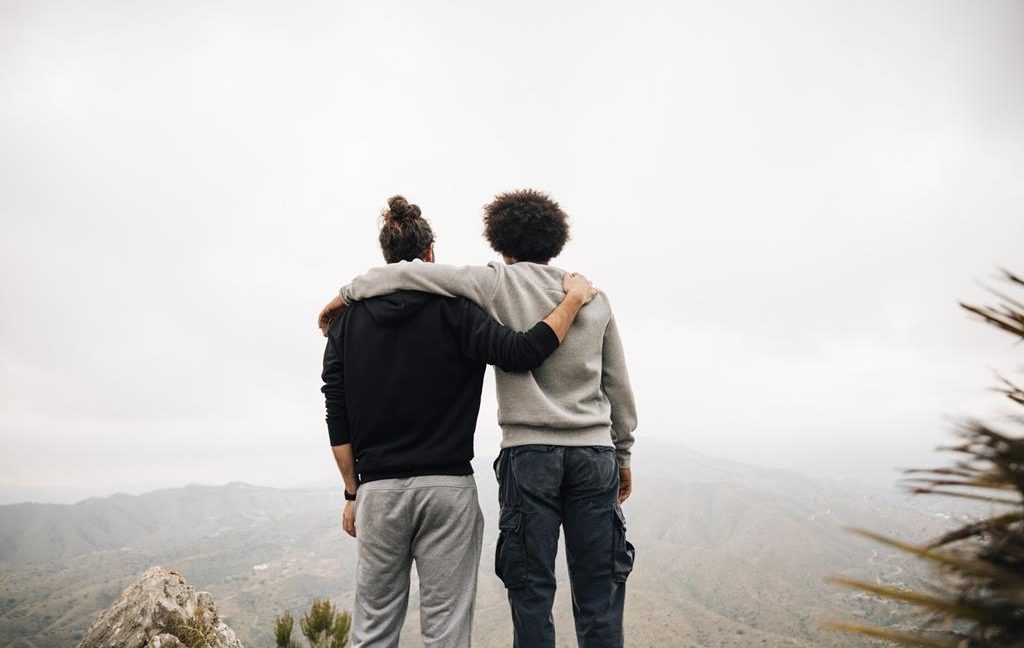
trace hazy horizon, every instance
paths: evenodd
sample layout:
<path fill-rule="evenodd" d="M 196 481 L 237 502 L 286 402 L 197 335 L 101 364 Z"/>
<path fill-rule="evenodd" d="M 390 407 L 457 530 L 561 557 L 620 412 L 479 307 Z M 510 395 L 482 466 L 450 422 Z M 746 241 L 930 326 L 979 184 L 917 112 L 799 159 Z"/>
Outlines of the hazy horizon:
<path fill-rule="evenodd" d="M 314 316 L 340 285 L 381 260 L 376 241 L 377 217 L 388 196 L 399 192 L 420 205 L 437 232 L 438 262 L 479 264 L 497 259 L 481 236 L 481 206 L 497 192 L 523 186 L 549 191 L 572 217 L 572 239 L 555 264 L 587 274 L 611 296 L 639 403 L 638 458 L 648 438 L 669 441 L 714 457 L 883 486 L 896 480 L 895 468 L 946 462 L 931 449 L 950 440 L 951 417 L 1001 413 L 992 370 L 1012 375 L 1021 365 L 1014 341 L 965 316 L 956 301 L 990 301 L 983 287 L 1000 266 L 1020 271 L 1024 227 L 1024 2 L 758 2 L 519 3 L 515 9 L 464 2 L 432 7 L 410 3 L 161 3 L 101 0 L 85 4 L 0 0 L 0 309 L 0 479 L 11 491 L 95 494 L 237 480 L 284 487 L 334 477 L 318 379 L 323 343 Z M 492 379 L 488 376 L 477 443 L 477 456 L 493 455 L 498 442 Z"/>
<path fill-rule="evenodd" d="M 246 480 L 214 481 L 196 481 L 157 485 L 143 483 L 122 485 L 116 489 L 102 488 L 89 489 L 56 486 L 26 487 L 0 482 L 0 506 L 12 504 L 76 504 L 85 500 L 120 495 L 138 496 L 162 490 L 172 490 L 194 486 L 217 488 L 241 482 L 256 487 L 299 489 L 344 488 L 339 475 L 328 471 L 306 481 L 299 480 L 289 483 L 275 483 Z M 695 461 L 705 460 L 717 467 L 729 466 L 738 469 L 747 468 L 770 471 L 780 470 L 800 478 L 818 479 L 821 485 L 839 486 L 851 491 L 903 500 L 907 492 L 896 480 L 891 483 L 873 483 L 855 478 L 813 475 L 788 468 L 767 466 L 704 454 L 682 445 L 660 439 L 654 439 L 647 442 L 661 452 L 675 453 Z M 494 450 L 477 455 L 472 461 L 477 481 L 484 480 L 495 482 L 490 465 L 498 454 Z M 639 473 L 644 474 L 651 452 L 641 456 L 638 466 Z M 934 500 L 930 498 L 917 498 L 922 507 L 931 507 Z M 731 483 L 735 476 L 723 474 L 721 483 Z M 954 502 L 949 508 L 955 508 Z"/>

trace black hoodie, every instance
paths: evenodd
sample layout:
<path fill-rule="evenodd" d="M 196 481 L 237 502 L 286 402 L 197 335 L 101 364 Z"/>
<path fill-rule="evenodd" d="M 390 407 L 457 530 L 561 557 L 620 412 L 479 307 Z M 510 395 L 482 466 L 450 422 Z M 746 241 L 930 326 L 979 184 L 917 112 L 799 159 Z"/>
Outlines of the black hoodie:
<path fill-rule="evenodd" d="M 478 415 L 485 364 L 494 364 L 507 371 L 530 370 L 540 365 L 560 345 L 554 331 L 542 321 L 524 334 L 500 325 L 472 301 L 412 291 L 403 291 L 350 304 L 330 328 L 323 363 L 323 376 L 329 435 L 332 446 L 351 443 L 361 481 L 422 475 L 472 475 L 473 435 Z"/>

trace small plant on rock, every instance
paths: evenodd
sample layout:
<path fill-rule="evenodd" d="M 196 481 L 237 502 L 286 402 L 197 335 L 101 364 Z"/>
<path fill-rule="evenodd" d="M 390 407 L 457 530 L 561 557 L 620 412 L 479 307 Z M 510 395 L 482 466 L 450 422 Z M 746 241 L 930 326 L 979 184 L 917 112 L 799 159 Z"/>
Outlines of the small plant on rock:
<path fill-rule="evenodd" d="M 310 648 L 346 648 L 348 644 L 348 637 L 351 626 L 351 616 L 346 612 L 337 610 L 330 601 L 317 599 L 312 604 L 308 612 L 303 615 L 299 623 L 301 631 L 308 641 Z M 300 645 L 291 638 L 295 618 L 287 611 L 276 619 L 275 628 L 275 639 L 277 648 L 299 648 Z"/>

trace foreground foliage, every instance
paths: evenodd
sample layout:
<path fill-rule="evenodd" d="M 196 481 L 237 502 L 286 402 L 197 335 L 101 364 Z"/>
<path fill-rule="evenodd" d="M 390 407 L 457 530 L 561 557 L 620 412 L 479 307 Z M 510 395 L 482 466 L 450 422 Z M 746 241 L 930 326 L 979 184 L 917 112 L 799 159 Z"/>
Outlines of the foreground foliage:
<path fill-rule="evenodd" d="M 951 467 L 908 471 L 908 485 L 913 493 L 962 498 L 990 507 L 988 517 L 966 524 L 926 545 L 913 545 L 859 529 L 854 532 L 930 563 L 936 570 L 938 582 L 931 591 L 919 592 L 850 579 L 834 578 L 836 584 L 909 605 L 924 613 L 917 628 L 909 632 L 843 623 L 827 624 L 833 629 L 886 640 L 902 645 L 934 648 L 1024 648 L 1024 439 L 1020 434 L 1024 424 L 1024 414 L 1007 417 L 1002 430 L 977 420 L 963 423 L 957 431 L 961 442 L 947 449 L 959 456 Z M 1024 303 L 994 290 L 999 302 L 994 306 L 960 306 L 989 324 L 1024 341 Z M 1017 406 L 1024 406 L 1024 389 L 1001 377 L 998 390 Z M 1024 279 L 1005 271 L 1003 277 L 1016 290 L 1024 289 Z"/>

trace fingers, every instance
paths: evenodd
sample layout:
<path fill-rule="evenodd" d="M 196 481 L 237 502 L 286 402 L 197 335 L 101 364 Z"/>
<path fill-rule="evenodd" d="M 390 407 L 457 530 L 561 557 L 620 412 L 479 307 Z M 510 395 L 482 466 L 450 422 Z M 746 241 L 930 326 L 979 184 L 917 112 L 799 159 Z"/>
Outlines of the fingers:
<path fill-rule="evenodd" d="M 620 469 L 619 474 L 619 503 L 622 504 L 630 497 L 632 490 L 632 478 L 630 469 Z"/>
<path fill-rule="evenodd" d="M 338 317 L 345 307 L 345 303 L 341 300 L 340 296 L 336 296 L 322 309 L 318 317 L 318 326 L 325 338 L 328 334 L 328 330 L 333 322 Z"/>
<path fill-rule="evenodd" d="M 352 502 L 347 502 L 343 511 L 342 522 L 343 530 L 349 535 L 354 538 L 356 537 L 355 516 L 355 508 Z"/>
<path fill-rule="evenodd" d="M 320 313 L 318 317 L 318 326 L 323 336 L 327 337 L 331 325 L 337 317 L 337 313 L 329 303 Z"/>
<path fill-rule="evenodd" d="M 628 499 L 631 494 L 632 488 L 630 483 L 624 483 L 620 485 L 619 492 L 619 503 L 622 504 Z"/>
<path fill-rule="evenodd" d="M 330 317 L 327 307 L 321 310 L 318 316 L 317 324 L 323 336 L 327 337 L 330 324 Z"/>
<path fill-rule="evenodd" d="M 582 295 L 584 299 L 584 305 L 593 300 L 597 294 L 597 290 L 589 279 L 582 274 L 565 272 L 563 275 L 563 288 L 564 292 L 568 293 L 575 290 L 577 293 Z"/>
<path fill-rule="evenodd" d="M 329 314 L 323 313 L 319 320 L 318 325 L 323 336 L 328 337 L 330 327 L 333 323 L 335 318 Z"/>
<path fill-rule="evenodd" d="M 574 279 L 580 281 L 585 290 L 585 304 L 589 304 L 597 294 L 597 290 L 590 280 L 582 274 L 576 274 Z"/>

